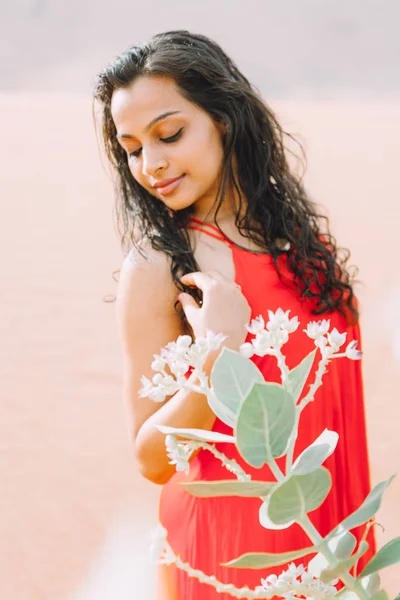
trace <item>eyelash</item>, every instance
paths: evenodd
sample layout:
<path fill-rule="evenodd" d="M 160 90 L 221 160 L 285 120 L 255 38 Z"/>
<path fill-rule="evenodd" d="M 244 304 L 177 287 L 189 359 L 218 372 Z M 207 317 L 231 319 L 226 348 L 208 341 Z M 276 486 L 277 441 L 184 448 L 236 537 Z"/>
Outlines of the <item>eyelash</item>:
<path fill-rule="evenodd" d="M 160 138 L 160 142 L 161 141 L 166 144 L 173 143 L 179 140 L 183 131 L 183 127 L 178 130 L 178 132 L 173 135 L 166 138 Z M 129 158 L 135 157 L 139 157 L 140 154 L 142 149 L 141 148 L 133 152 L 127 154 Z"/>

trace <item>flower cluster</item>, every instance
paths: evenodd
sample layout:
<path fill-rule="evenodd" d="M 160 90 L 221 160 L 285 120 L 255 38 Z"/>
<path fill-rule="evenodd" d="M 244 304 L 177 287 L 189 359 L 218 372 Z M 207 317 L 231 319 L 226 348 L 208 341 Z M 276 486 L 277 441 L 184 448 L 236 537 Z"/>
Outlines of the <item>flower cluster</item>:
<path fill-rule="evenodd" d="M 262 585 L 257 588 L 269 592 L 273 592 L 287 600 L 296 600 L 300 597 L 312 598 L 312 600 L 330 600 L 334 598 L 337 593 L 337 589 L 335 586 L 339 581 L 332 581 L 328 584 L 324 584 L 319 580 L 314 578 L 311 574 L 307 572 L 303 565 L 297 566 L 292 562 L 286 571 L 283 571 L 279 576 L 275 575 L 271 575 L 266 578 L 261 580 Z"/>
<path fill-rule="evenodd" d="M 298 317 L 289 318 L 290 309 L 284 312 L 280 307 L 274 314 L 270 309 L 268 312 L 269 319 L 266 325 L 263 317 L 261 315 L 252 320 L 250 324 L 246 326 L 248 332 L 256 336 L 252 341 L 242 344 L 240 348 L 240 353 L 247 358 L 251 358 L 255 354 L 259 356 L 271 355 L 275 355 L 283 345 L 287 343 L 290 334 L 297 330 L 299 324 Z"/>
<path fill-rule="evenodd" d="M 260 356 L 271 355 L 277 356 L 280 352 L 282 346 L 287 343 L 290 334 L 296 331 L 300 324 L 297 316 L 289 318 L 290 309 L 285 312 L 280 308 L 275 313 L 268 311 L 269 320 L 266 324 L 261 315 L 252 320 L 245 328 L 256 337 L 251 342 L 247 342 L 241 345 L 240 352 L 245 358 L 250 358 L 254 355 Z M 308 323 L 307 328 L 303 330 L 309 338 L 313 339 L 315 344 L 320 350 L 323 359 L 346 357 L 353 360 L 361 359 L 362 353 L 357 347 L 357 341 L 353 341 L 348 344 L 344 353 L 337 353 L 346 341 L 347 332 L 341 333 L 335 328 L 330 332 L 330 320 L 323 320 Z"/>
<path fill-rule="evenodd" d="M 153 561 L 157 563 L 166 564 L 172 564 L 175 560 L 175 556 L 167 541 L 167 530 L 159 522 L 156 527 L 151 531 L 150 550 L 150 556 Z"/>
<path fill-rule="evenodd" d="M 139 397 L 147 397 L 156 402 L 164 402 L 168 395 L 172 395 L 185 386 L 186 380 L 185 375 L 191 366 L 200 371 L 205 361 L 207 356 L 210 352 L 219 348 L 222 343 L 227 337 L 222 334 L 216 334 L 207 329 L 205 337 L 197 338 L 193 344 L 192 339 L 189 335 L 179 336 L 176 342 L 171 342 L 161 349 L 160 355 L 154 355 L 154 360 L 151 366 L 156 373 L 151 380 L 144 376 L 141 379 L 142 387 L 139 392 Z M 165 372 L 168 366 L 172 375 Z"/>
<path fill-rule="evenodd" d="M 320 350 L 323 358 L 331 358 L 335 353 L 337 357 L 346 357 L 353 360 L 359 360 L 362 356 L 362 352 L 357 349 L 357 341 L 353 341 L 348 344 L 345 352 L 341 354 L 336 354 L 343 345 L 346 342 L 347 332 L 341 333 L 335 328 L 330 332 L 330 320 L 322 320 L 317 322 L 310 322 L 305 330 L 303 330 L 309 338 L 313 339 L 315 344 Z"/>
<path fill-rule="evenodd" d="M 167 455 L 170 459 L 169 464 L 173 465 L 174 463 L 176 466 L 176 471 L 182 471 L 188 474 L 190 466 L 189 463 L 190 458 L 194 450 L 197 448 L 198 444 L 192 443 L 186 441 L 183 443 L 178 443 L 176 439 L 173 435 L 167 435 L 165 441 L 166 446 L 167 450 Z"/>

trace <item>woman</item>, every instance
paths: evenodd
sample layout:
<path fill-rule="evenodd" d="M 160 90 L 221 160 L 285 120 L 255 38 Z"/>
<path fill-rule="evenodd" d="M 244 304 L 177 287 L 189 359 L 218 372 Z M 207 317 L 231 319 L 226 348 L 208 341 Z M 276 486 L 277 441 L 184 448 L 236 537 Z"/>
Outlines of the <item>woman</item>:
<path fill-rule="evenodd" d="M 246 325 L 250 319 L 280 307 L 298 316 L 303 327 L 318 315 L 331 320 L 331 326 L 347 332 L 347 342 L 360 339 L 357 308 L 346 263 L 348 253 L 341 260 L 333 237 L 321 228 L 322 221 L 298 178 L 290 171 L 283 148 L 283 133 L 272 112 L 220 47 L 204 36 L 176 31 L 154 36 L 148 43 L 130 48 L 108 65 L 98 78 L 94 97 L 101 107 L 102 131 L 107 154 L 115 169 L 122 240 L 129 252 L 122 265 L 118 296 L 118 318 L 124 357 L 124 394 L 130 420 L 130 430 L 140 471 L 148 479 L 163 486 L 159 514 L 173 549 L 185 561 L 224 582 L 255 587 L 268 573 L 282 570 L 276 568 L 262 572 L 224 568 L 219 565 L 249 551 L 283 552 L 309 546 L 309 540 L 297 525 L 281 531 L 263 530 L 258 521 L 259 500 L 245 498 L 195 499 L 177 485 L 183 478 L 167 460 L 164 435 L 158 432 L 156 424 L 230 432 L 211 411 L 203 395 L 181 390 L 160 405 L 138 396 L 141 375 L 152 377 L 151 365 L 154 353 L 186 331 L 198 338 L 208 329 L 228 335 L 224 345 L 236 350 L 246 339 Z M 310 516 L 322 535 L 326 534 L 361 503 L 370 490 L 360 363 L 347 360 L 333 361 L 311 409 L 305 410 L 295 454 L 315 440 L 326 426 L 341 434 L 337 451 L 325 463 L 332 473 L 334 488 L 325 503 Z M 224 600 L 230 598 L 170 567 L 160 580 L 159 598 L 184 600 Z M 192 459 L 189 479 L 227 479 L 232 475 L 203 450 Z M 314 347 L 301 331 L 301 326 L 284 349 L 291 369 Z M 272 357 L 256 359 L 266 379 L 279 381 L 279 373 Z M 258 470 L 245 467 L 255 479 L 273 479 L 268 467 Z M 361 567 L 375 550 L 372 536 L 369 551 L 360 562 Z M 220 448 L 244 465 L 235 450 Z M 205 368 L 210 371 L 216 355 L 209 357 Z M 359 540 L 364 532 L 356 531 Z"/>

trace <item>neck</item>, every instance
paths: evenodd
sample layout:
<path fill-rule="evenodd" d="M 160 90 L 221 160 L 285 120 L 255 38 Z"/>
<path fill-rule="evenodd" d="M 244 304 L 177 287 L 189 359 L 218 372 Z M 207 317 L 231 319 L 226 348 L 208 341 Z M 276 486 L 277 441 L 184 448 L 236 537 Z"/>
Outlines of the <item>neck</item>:
<path fill-rule="evenodd" d="M 236 194 L 231 194 L 225 198 L 217 212 L 216 210 L 215 201 L 208 210 L 205 206 L 195 206 L 195 210 L 193 216 L 204 223 L 216 223 L 220 225 L 234 225 L 239 209 L 239 200 Z M 242 208 L 241 206 L 240 216 L 244 216 L 247 207 L 245 202 L 242 199 Z"/>

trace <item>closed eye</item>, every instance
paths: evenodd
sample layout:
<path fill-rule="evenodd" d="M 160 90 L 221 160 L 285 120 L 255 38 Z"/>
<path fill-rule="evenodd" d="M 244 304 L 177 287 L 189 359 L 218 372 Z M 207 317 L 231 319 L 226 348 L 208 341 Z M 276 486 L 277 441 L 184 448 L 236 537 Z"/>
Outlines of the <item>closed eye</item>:
<path fill-rule="evenodd" d="M 172 142 L 178 141 L 181 136 L 183 131 L 183 126 L 182 128 L 178 130 L 175 134 L 166 138 L 160 138 L 160 141 L 167 144 L 174 143 Z M 128 154 L 129 157 L 139 157 L 142 150 L 142 148 L 139 148 L 139 149 L 129 153 Z"/>
<path fill-rule="evenodd" d="M 160 142 L 161 141 L 165 143 L 172 143 L 176 141 L 180 138 L 183 131 L 183 127 L 180 129 L 179 129 L 177 133 L 169 137 L 165 138 L 160 138 Z"/>

